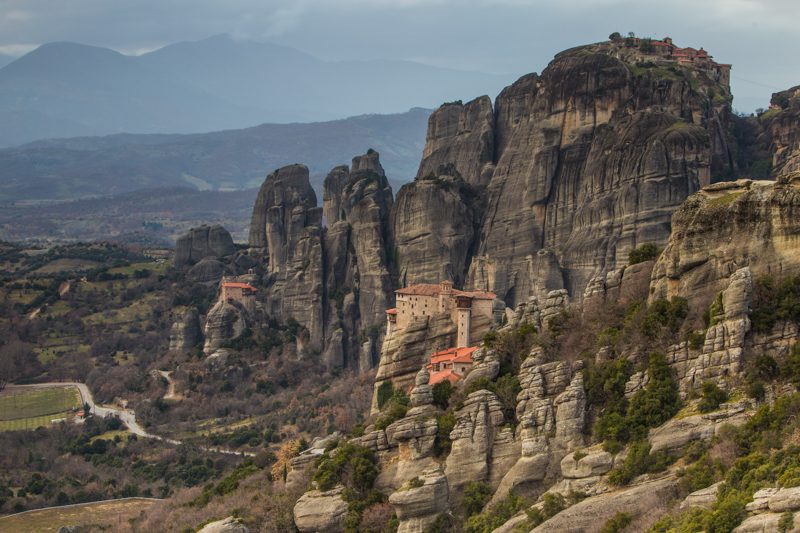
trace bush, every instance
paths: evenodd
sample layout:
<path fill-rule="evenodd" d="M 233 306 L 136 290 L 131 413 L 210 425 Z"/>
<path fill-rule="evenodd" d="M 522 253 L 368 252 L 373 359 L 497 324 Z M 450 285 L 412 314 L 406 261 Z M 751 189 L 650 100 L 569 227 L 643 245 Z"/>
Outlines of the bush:
<path fill-rule="evenodd" d="M 313 478 L 321 491 L 330 490 L 340 483 L 344 484 L 348 488 L 363 494 L 371 488 L 378 473 L 377 461 L 371 451 L 364 447 L 349 442 L 335 448 L 332 452 L 326 452 L 318 460 Z"/>
<path fill-rule="evenodd" d="M 454 388 L 449 380 L 444 380 L 434 385 L 432 389 L 433 397 L 433 404 L 443 409 L 447 409 L 450 396 L 452 395 Z"/>
<path fill-rule="evenodd" d="M 450 434 L 455 427 L 456 419 L 454 413 L 448 411 L 437 418 L 438 425 L 437 434 L 434 443 L 434 455 L 438 457 L 447 456 L 450 452 L 452 444 Z"/>
<path fill-rule="evenodd" d="M 510 492 L 509 492 L 506 498 L 492 505 L 488 509 L 481 513 L 470 517 L 465 524 L 463 530 L 464 533 L 489 533 L 501 526 L 522 509 L 525 505 L 524 500 Z"/>
<path fill-rule="evenodd" d="M 609 481 L 615 485 L 627 485 L 636 477 L 645 473 L 653 473 L 665 470 L 668 465 L 673 462 L 673 458 L 661 451 L 650 454 L 651 447 L 647 441 L 642 440 L 631 444 L 627 455 L 623 463 L 620 467 L 613 469 L 609 475 Z"/>
<path fill-rule="evenodd" d="M 402 418 L 406 415 L 410 401 L 407 395 L 402 390 L 398 389 L 393 392 L 390 402 L 389 401 L 385 406 L 384 414 L 375 423 L 375 428 L 381 430 L 385 429 L 392 423 Z"/>
<path fill-rule="evenodd" d="M 601 529 L 601 533 L 620 533 L 626 529 L 629 526 L 633 520 L 633 516 L 629 513 L 625 512 L 617 512 L 614 516 L 607 521 Z"/>
<path fill-rule="evenodd" d="M 387 381 L 382 382 L 377 391 L 377 405 L 379 410 L 382 410 L 386 403 L 391 399 L 394 392 L 393 385 L 391 381 L 387 380 Z"/>
<path fill-rule="evenodd" d="M 650 356 L 648 368 L 649 382 L 645 388 L 636 392 L 631 399 L 627 415 L 627 420 L 631 437 L 636 438 L 642 438 L 646 437 L 648 429 L 662 424 L 674 416 L 680 408 L 680 398 L 677 384 L 673 377 L 673 371 L 662 354 L 654 353 Z"/>
<path fill-rule="evenodd" d="M 786 379 L 798 386 L 800 386 L 800 342 L 794 344 L 790 353 L 780 370 L 780 374 Z"/>
<path fill-rule="evenodd" d="M 702 385 L 702 399 L 698 404 L 698 408 L 701 413 L 707 413 L 715 410 L 728 399 L 728 393 L 718 387 L 715 383 L 706 381 Z"/>
<path fill-rule="evenodd" d="M 463 508 L 467 517 L 480 513 L 484 506 L 489 500 L 492 494 L 491 488 L 487 483 L 480 481 L 471 481 L 465 486 L 463 496 Z"/>
<path fill-rule="evenodd" d="M 771 276 L 757 279 L 754 288 L 751 318 L 753 329 L 757 332 L 769 332 L 778 321 L 785 320 L 796 323 L 800 322 L 800 276 L 792 276 L 777 283 Z"/>
<path fill-rule="evenodd" d="M 632 265 L 636 264 L 657 258 L 660 253 L 660 249 L 653 243 L 645 243 L 632 250 L 629 254 L 629 264 Z"/>

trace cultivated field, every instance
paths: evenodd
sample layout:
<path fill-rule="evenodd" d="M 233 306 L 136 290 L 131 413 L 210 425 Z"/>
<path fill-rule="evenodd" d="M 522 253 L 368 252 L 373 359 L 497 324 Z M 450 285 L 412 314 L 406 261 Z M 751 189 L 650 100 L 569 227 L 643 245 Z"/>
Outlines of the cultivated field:
<path fill-rule="evenodd" d="M 59 387 L 57 388 L 22 390 L 7 390 L 0 393 L 0 431 L 8 431 L 30 429 L 51 424 L 53 420 L 72 417 L 74 409 L 81 407 L 81 395 L 76 387 Z"/>
<path fill-rule="evenodd" d="M 129 520 L 150 508 L 157 500 L 136 498 L 91 503 L 38 510 L 4 517 L 0 517 L 0 533 L 33 533 L 56 532 L 62 525 L 74 525 L 95 526 L 98 530 L 121 531 L 130 531 Z"/>

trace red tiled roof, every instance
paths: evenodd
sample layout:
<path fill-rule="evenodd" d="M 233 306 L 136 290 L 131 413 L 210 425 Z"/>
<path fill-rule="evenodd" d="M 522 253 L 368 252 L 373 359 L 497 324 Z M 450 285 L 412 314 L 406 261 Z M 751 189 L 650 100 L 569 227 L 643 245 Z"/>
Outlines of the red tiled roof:
<path fill-rule="evenodd" d="M 386 309 L 386 314 L 392 315 L 396 315 L 397 314 L 397 310 L 396 308 Z"/>
<path fill-rule="evenodd" d="M 447 380 L 454 383 L 461 379 L 459 375 L 455 373 L 452 369 L 447 369 L 442 371 L 431 373 L 429 381 L 429 385 L 433 386 L 434 385 L 445 380 Z"/>
<path fill-rule="evenodd" d="M 251 285 L 247 283 L 237 282 L 224 282 L 223 287 L 229 288 L 233 288 L 248 289 L 254 291 L 258 290 Z"/>
<path fill-rule="evenodd" d="M 396 294 L 403 295 L 430 296 L 438 296 L 441 292 L 441 286 L 438 284 L 418 284 L 402 288 L 396 291 Z M 496 295 L 494 293 L 481 291 L 463 291 L 455 289 L 451 289 L 451 296 L 463 296 L 478 299 L 495 299 Z"/>
<path fill-rule="evenodd" d="M 432 354 L 430 361 L 432 364 L 451 361 L 456 362 L 472 362 L 471 354 L 479 347 L 475 346 L 470 347 L 451 348 Z"/>

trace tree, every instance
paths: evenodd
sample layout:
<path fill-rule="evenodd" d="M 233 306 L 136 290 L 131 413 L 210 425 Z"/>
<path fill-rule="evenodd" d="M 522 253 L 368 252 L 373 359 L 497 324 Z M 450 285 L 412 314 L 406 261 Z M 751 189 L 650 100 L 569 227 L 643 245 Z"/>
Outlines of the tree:
<path fill-rule="evenodd" d="M 621 40 L 622 38 L 621 34 L 618 32 L 614 32 L 609 35 L 609 40 L 615 42 Z"/>

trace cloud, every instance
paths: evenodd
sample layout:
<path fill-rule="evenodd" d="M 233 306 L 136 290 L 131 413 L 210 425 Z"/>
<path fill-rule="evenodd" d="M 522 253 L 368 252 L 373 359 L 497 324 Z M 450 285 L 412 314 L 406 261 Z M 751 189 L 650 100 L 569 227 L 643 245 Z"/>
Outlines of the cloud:
<path fill-rule="evenodd" d="M 39 46 L 38 44 L 20 43 L 13 43 L 11 44 L 4 44 L 0 45 L 0 54 L 5 55 L 17 57 L 25 54 L 33 50 Z"/>

